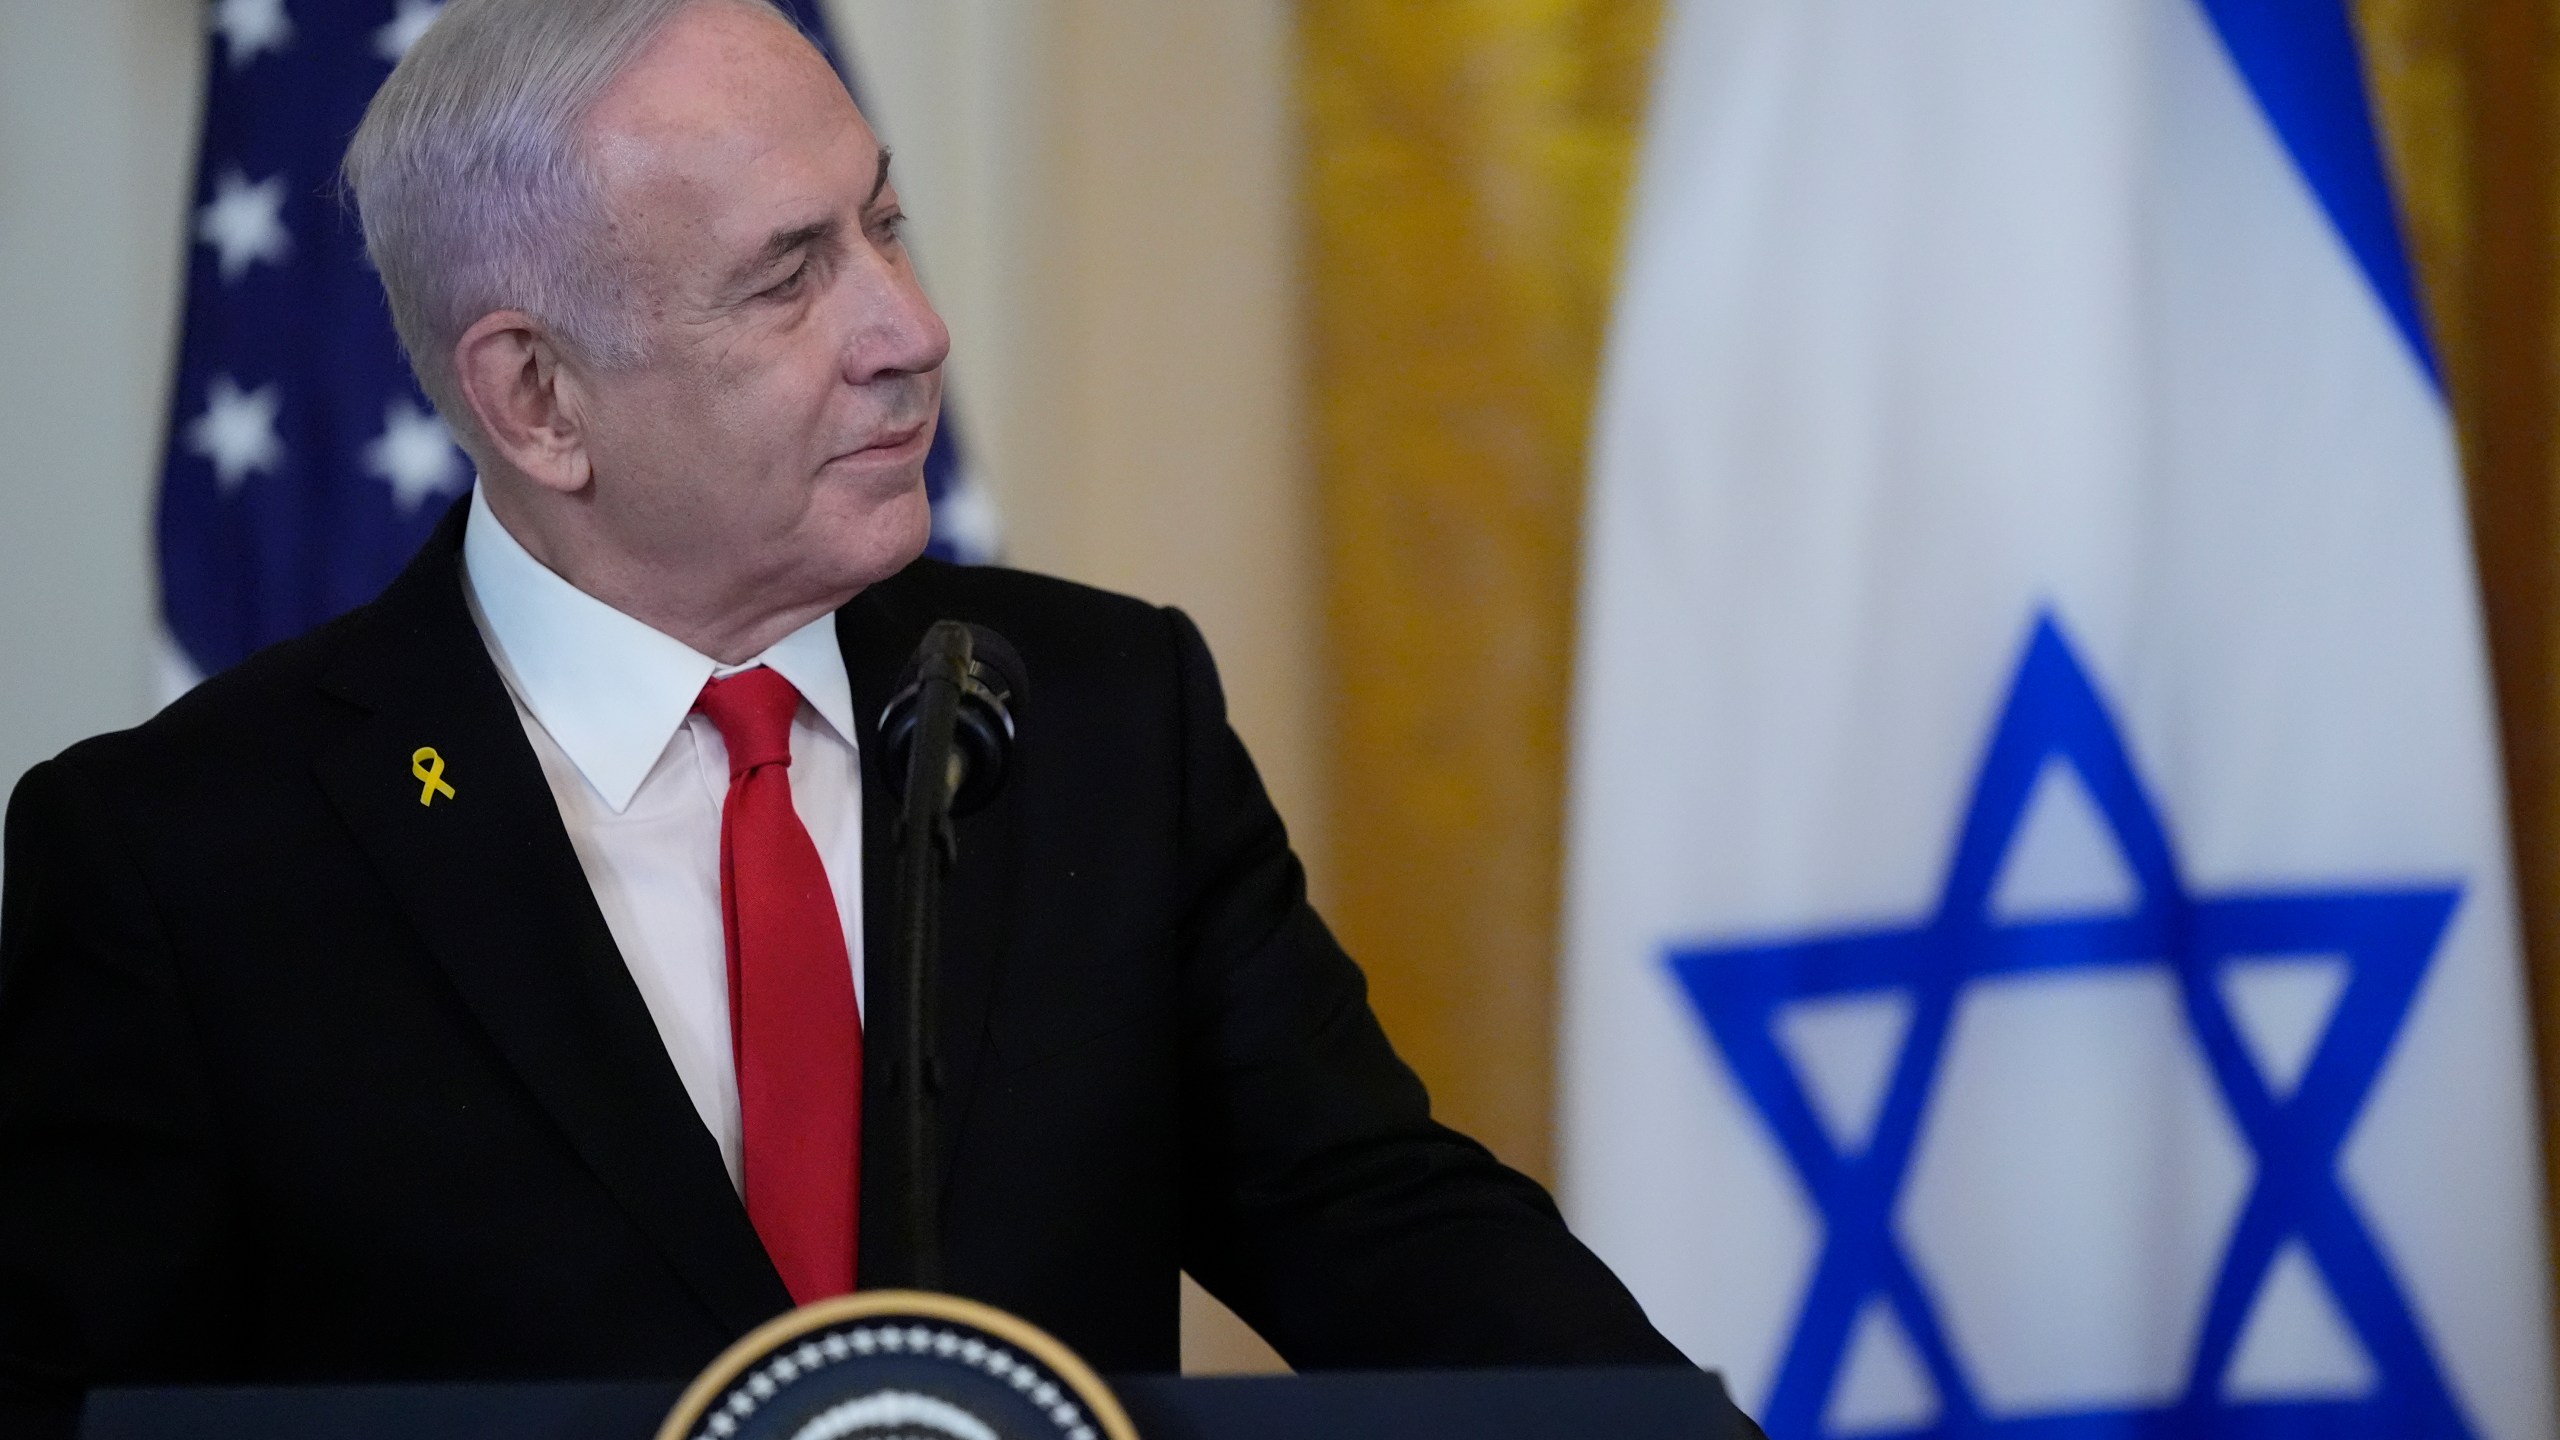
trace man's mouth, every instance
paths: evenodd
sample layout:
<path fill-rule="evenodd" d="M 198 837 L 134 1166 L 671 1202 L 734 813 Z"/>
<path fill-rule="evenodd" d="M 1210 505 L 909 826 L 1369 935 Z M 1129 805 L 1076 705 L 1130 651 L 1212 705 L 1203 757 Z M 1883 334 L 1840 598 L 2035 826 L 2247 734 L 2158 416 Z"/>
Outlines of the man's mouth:
<path fill-rule="evenodd" d="M 864 443 L 838 457 L 842 459 L 870 460 L 895 455 L 920 445 L 928 428 L 926 422 L 920 420 L 897 428 L 879 432 Z"/>

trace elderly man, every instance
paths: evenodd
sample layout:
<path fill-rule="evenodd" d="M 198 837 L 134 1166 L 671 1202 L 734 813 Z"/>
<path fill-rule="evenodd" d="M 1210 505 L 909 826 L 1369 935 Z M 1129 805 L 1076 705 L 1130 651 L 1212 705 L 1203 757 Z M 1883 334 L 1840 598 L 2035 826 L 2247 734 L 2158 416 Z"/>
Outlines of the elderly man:
<path fill-rule="evenodd" d="M 890 1147 L 861 1145 L 897 1059 L 860 1017 L 896 980 L 882 965 L 892 782 L 872 728 L 900 665 L 932 620 L 961 617 L 1011 638 L 1029 673 L 1012 773 L 994 806 L 962 822 L 941 998 L 949 1286 L 1035 1320 L 1108 1371 L 1175 1365 L 1177 1272 L 1187 1267 L 1302 1366 L 1680 1361 L 1533 1184 L 1439 1125 L 1367 1009 L 1361 977 L 1305 903 L 1299 867 L 1223 712 L 1210 657 L 1183 616 L 1051 580 L 918 561 L 930 522 L 921 478 L 948 340 L 902 249 L 889 160 L 823 58 L 762 0 L 457 0 L 376 97 L 347 161 L 368 240 L 417 373 L 479 468 L 479 488 L 378 602 L 217 678 L 140 729 L 89 741 L 29 773 L 9 807 L 0 964 L 0 1391 L 22 1404 L 98 1382 L 681 1375 L 791 1303 L 904 1277 Z"/>

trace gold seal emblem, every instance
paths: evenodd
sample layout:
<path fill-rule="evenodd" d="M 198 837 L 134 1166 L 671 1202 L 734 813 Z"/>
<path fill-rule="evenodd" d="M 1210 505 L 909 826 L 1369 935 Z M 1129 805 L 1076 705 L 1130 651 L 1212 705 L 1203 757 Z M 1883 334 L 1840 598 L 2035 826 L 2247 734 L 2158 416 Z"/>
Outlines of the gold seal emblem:
<path fill-rule="evenodd" d="M 858 1293 L 806 1306 L 773 1319 L 731 1346 L 687 1389 L 658 1431 L 657 1440 L 868 1440 L 872 1437 L 926 1437 L 930 1440 L 1138 1440 L 1125 1412 L 1099 1377 L 1064 1345 L 1028 1322 L 981 1303 L 943 1294 L 893 1290 Z"/>

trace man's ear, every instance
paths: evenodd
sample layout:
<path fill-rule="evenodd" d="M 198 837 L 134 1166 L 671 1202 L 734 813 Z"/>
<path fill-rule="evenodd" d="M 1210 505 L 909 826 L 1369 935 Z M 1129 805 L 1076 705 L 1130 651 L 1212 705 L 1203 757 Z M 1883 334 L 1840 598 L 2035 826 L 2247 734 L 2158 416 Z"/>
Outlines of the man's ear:
<path fill-rule="evenodd" d="M 563 368 L 557 344 L 526 313 L 508 310 L 486 314 L 463 333 L 454 346 L 455 373 L 462 396 L 489 442 L 509 464 L 543 487 L 566 495 L 584 490 L 593 477 L 575 401 L 576 379 Z"/>

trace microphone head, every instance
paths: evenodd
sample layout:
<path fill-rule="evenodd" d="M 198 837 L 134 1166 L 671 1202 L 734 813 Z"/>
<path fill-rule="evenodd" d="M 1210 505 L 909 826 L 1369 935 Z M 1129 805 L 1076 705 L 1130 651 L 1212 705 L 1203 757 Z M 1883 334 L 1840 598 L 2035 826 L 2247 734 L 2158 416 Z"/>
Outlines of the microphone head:
<path fill-rule="evenodd" d="M 971 637 L 972 645 L 970 657 L 973 677 L 1007 716 L 1006 733 L 1011 736 L 1010 710 L 1027 694 L 1027 675 L 1022 661 L 1011 645 L 999 634 L 982 625 L 967 623 L 964 627 Z"/>
<path fill-rule="evenodd" d="M 1027 691 L 1026 673 L 1019 656 L 1001 636 L 983 626 L 947 620 L 934 624 L 901 673 L 879 723 L 891 773 L 904 778 L 909 772 L 924 685 L 931 679 L 956 680 L 959 696 L 954 721 L 953 757 L 955 773 L 949 813 L 956 819 L 983 807 L 1000 791 L 1015 734 L 1014 711 Z"/>

